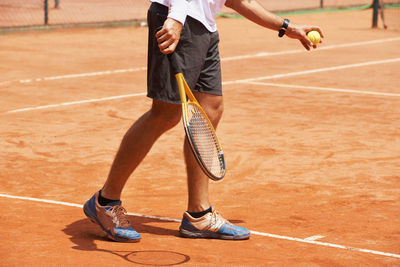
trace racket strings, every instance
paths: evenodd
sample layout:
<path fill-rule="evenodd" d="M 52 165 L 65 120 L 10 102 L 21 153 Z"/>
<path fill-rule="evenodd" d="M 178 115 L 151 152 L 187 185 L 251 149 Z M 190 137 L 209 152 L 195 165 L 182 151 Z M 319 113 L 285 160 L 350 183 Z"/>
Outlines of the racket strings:
<path fill-rule="evenodd" d="M 219 145 L 216 136 L 212 127 L 209 122 L 205 117 L 203 113 L 195 106 L 190 105 L 188 111 L 189 115 L 189 119 L 187 127 L 189 129 L 198 154 L 206 167 L 210 172 L 217 176 L 221 176 L 223 172 L 223 167 L 220 161 L 219 156 Z"/>

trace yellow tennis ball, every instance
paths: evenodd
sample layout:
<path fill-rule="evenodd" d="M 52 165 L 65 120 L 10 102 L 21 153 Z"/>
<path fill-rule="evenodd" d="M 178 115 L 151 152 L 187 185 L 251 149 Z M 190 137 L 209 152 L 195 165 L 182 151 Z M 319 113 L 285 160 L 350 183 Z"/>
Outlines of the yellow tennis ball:
<path fill-rule="evenodd" d="M 313 30 L 309 32 L 308 31 L 307 36 L 315 46 L 317 44 L 320 42 L 321 37 L 318 31 Z"/>

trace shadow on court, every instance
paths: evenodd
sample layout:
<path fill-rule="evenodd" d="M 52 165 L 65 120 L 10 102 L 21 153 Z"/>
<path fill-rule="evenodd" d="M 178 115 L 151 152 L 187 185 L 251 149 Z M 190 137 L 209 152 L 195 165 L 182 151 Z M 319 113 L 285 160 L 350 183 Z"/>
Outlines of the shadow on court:
<path fill-rule="evenodd" d="M 78 250 L 103 252 L 115 255 L 128 262 L 141 265 L 162 266 L 168 266 L 179 265 L 190 261 L 190 256 L 179 252 L 162 250 L 149 250 L 133 251 L 135 250 L 117 251 L 99 248 L 95 242 L 96 240 L 114 242 L 107 238 L 98 225 L 95 224 L 85 218 L 71 223 L 64 228 L 63 232 L 68 235 L 70 240 L 76 245 L 71 248 Z M 155 226 L 147 225 L 148 223 L 159 222 L 159 220 L 133 216 L 127 216 L 134 223 L 133 226 L 139 233 L 148 233 L 156 235 L 163 235 L 178 236 L 178 231 Z"/>

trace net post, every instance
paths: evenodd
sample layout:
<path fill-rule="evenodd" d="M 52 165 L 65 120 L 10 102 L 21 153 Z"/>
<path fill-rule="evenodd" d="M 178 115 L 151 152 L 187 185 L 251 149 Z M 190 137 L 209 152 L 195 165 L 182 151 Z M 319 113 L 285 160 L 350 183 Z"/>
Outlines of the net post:
<path fill-rule="evenodd" d="M 44 24 L 47 25 L 48 25 L 48 0 L 44 0 Z"/>
<path fill-rule="evenodd" d="M 376 28 L 378 23 L 378 18 L 379 4 L 379 0 L 373 0 L 372 6 L 373 10 L 372 27 L 372 28 Z"/>

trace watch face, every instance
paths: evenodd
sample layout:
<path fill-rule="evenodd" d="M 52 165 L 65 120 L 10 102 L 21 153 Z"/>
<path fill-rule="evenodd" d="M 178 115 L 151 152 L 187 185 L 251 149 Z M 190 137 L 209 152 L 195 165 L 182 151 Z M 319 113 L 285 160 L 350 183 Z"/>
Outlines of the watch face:
<path fill-rule="evenodd" d="M 287 29 L 288 26 L 290 21 L 288 20 L 290 19 L 284 19 L 284 22 L 282 27 L 286 29 Z"/>

